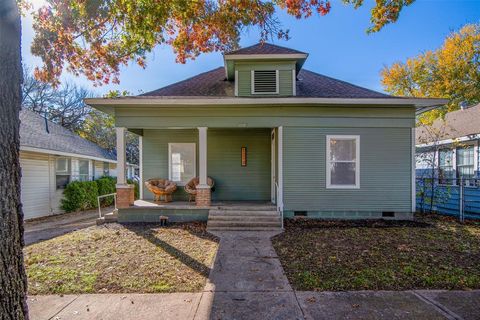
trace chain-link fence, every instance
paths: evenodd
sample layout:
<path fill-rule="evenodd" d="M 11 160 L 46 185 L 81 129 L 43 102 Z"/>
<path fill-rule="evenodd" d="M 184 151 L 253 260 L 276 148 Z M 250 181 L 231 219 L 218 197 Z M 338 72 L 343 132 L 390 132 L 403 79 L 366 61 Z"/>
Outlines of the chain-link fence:
<path fill-rule="evenodd" d="M 464 179 L 416 178 L 416 204 L 417 210 L 421 212 L 445 214 L 458 217 L 462 221 L 465 219 L 480 219 L 480 178 Z"/>

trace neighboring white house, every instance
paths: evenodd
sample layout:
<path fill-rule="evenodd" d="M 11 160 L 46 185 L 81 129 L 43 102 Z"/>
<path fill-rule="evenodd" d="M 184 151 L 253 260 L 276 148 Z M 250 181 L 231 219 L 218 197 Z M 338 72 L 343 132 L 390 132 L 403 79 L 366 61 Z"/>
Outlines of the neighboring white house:
<path fill-rule="evenodd" d="M 427 177 L 431 176 L 430 169 L 434 166 L 436 170 L 436 174 L 441 184 L 457 184 L 457 180 L 461 178 L 465 180 L 465 184 L 478 183 L 471 181 L 480 177 L 480 104 L 474 106 L 468 107 L 446 114 L 445 119 L 438 119 L 429 127 L 418 127 L 416 130 L 416 140 L 417 154 L 422 154 L 425 156 L 417 158 L 417 177 Z"/>
<path fill-rule="evenodd" d="M 83 181 L 96 179 L 105 176 L 116 176 L 116 156 L 92 142 L 84 139 L 65 128 L 46 119 L 40 115 L 28 110 L 21 110 L 20 115 L 21 124 L 20 129 L 20 163 L 22 172 L 21 187 L 21 197 L 25 219 L 30 219 L 48 215 L 61 213 L 60 204 L 64 188 L 71 181 L 78 180 Z M 128 178 L 134 171 L 133 166 L 127 167 Z"/>

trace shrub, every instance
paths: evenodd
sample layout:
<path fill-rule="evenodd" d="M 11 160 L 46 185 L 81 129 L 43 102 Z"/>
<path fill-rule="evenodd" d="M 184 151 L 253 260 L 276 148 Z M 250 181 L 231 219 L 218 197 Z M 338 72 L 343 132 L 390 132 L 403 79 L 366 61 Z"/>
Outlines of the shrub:
<path fill-rule="evenodd" d="M 127 179 L 127 183 L 129 184 L 133 184 L 134 186 L 134 196 L 135 200 L 138 200 L 139 198 L 139 183 L 135 180 L 131 179 Z"/>
<path fill-rule="evenodd" d="M 68 184 L 64 191 L 62 200 L 61 201 L 61 208 L 67 212 L 92 209 L 98 207 L 97 200 L 98 196 L 116 192 L 116 178 L 107 176 L 105 176 L 94 181 L 74 181 Z M 139 199 L 139 186 L 138 182 L 131 179 L 128 179 L 127 183 L 134 185 L 134 189 L 135 199 Z M 113 197 L 108 197 L 101 199 L 100 206 L 108 206 L 113 204 Z"/>
<path fill-rule="evenodd" d="M 116 192 L 116 178 L 108 176 L 104 176 L 96 180 L 97 185 L 98 189 L 98 195 L 102 195 L 114 193 Z M 109 206 L 113 204 L 113 197 L 106 197 L 101 199 L 101 205 L 104 206 Z"/>
<path fill-rule="evenodd" d="M 63 192 L 63 197 L 60 207 L 67 212 L 69 212 L 87 209 L 89 206 L 87 194 L 87 190 L 84 185 L 84 182 L 78 181 L 74 181 L 69 183 Z"/>

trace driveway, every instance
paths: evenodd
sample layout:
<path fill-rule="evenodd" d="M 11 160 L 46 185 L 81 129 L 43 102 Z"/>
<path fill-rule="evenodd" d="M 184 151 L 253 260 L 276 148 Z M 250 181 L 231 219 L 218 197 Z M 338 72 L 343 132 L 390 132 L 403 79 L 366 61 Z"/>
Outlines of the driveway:
<path fill-rule="evenodd" d="M 96 224 L 96 218 L 98 218 L 98 211 L 96 208 L 95 210 L 91 210 L 74 213 L 63 214 L 47 217 L 32 221 L 26 221 L 24 225 L 25 231 L 24 235 L 25 245 L 29 245 L 38 242 L 50 239 L 70 232 L 76 230 L 88 227 Z M 112 211 L 113 207 L 111 208 L 102 208 L 103 213 Z"/>
<path fill-rule="evenodd" d="M 147 294 L 126 294 L 43 296 L 29 297 L 29 304 L 31 319 L 79 319 L 113 319 L 145 320 L 154 319 L 237 319 L 408 319 L 479 319 L 480 290 L 464 291 L 429 290 L 407 291 L 366 291 L 344 292 L 300 292 L 292 290 L 269 239 L 275 234 L 268 232 L 218 232 L 220 244 L 212 271 L 203 291 L 198 293 Z"/>

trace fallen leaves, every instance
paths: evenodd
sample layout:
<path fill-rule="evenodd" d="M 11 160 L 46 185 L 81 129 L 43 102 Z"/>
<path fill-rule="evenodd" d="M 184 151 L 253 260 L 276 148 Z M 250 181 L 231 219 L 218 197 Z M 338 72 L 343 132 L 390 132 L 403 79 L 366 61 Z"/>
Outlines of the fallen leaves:
<path fill-rule="evenodd" d="M 202 290 L 218 246 L 218 239 L 206 232 L 205 223 L 184 223 L 160 228 L 155 225 L 138 225 L 124 226 L 116 224 L 106 226 L 96 226 L 73 232 L 63 236 L 26 247 L 24 251 L 30 294 L 79 293 L 173 292 L 178 291 L 188 292 Z"/>
<path fill-rule="evenodd" d="M 480 288 L 480 222 L 470 222 L 462 224 L 450 218 L 435 216 L 419 216 L 413 221 L 337 221 L 298 219 L 290 219 L 285 222 L 286 232 L 273 238 L 273 243 L 288 278 L 294 288 L 298 290 L 334 291 L 351 290 L 398 290 L 421 289 L 457 289 Z"/>

